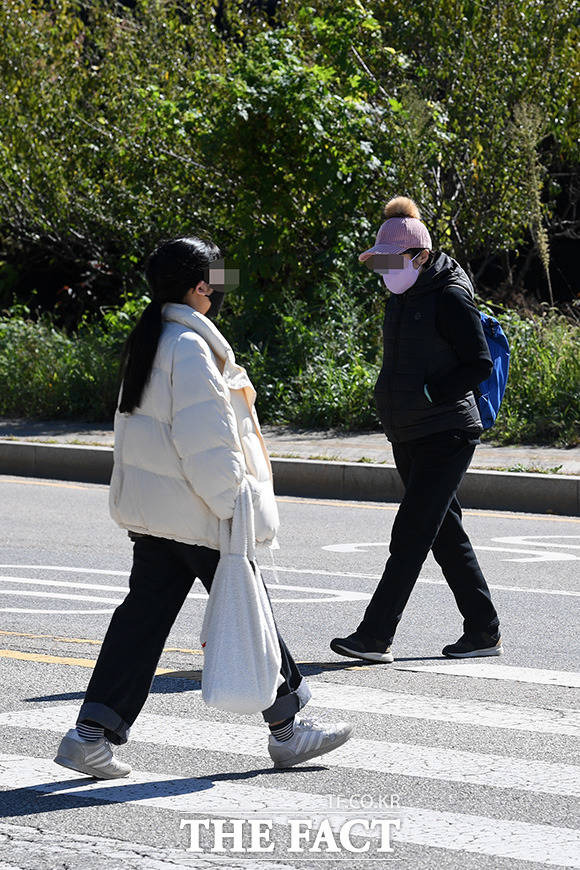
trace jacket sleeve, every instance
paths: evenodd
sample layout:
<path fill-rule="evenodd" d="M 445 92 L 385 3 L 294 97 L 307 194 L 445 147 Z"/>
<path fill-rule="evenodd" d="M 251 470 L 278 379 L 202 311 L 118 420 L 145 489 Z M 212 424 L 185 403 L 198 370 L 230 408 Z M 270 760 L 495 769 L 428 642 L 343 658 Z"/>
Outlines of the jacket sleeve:
<path fill-rule="evenodd" d="M 181 461 L 183 472 L 196 494 L 200 496 L 219 519 L 232 518 L 235 500 L 246 470 L 244 457 L 237 430 L 236 418 L 228 397 L 228 390 L 207 343 L 192 331 L 180 335 L 174 352 L 172 370 L 172 413 L 171 428 L 173 443 Z"/>
<path fill-rule="evenodd" d="M 492 363 L 477 307 L 467 292 L 458 286 L 448 286 L 442 292 L 438 304 L 436 318 L 437 329 L 442 336 L 454 349 L 458 358 L 458 364 L 454 369 L 437 379 L 429 380 L 426 387 L 433 402 L 461 399 L 468 392 L 476 389 L 479 384 L 489 376 L 492 368 Z"/>

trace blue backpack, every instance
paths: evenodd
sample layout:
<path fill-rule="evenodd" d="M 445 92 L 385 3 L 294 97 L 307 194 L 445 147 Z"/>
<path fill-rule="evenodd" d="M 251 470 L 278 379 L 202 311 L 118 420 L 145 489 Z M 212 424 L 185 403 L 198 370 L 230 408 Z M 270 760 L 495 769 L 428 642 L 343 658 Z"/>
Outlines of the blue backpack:
<path fill-rule="evenodd" d="M 485 429 L 491 428 L 496 420 L 506 387 L 509 369 L 510 351 L 508 340 L 499 322 L 493 317 L 480 312 L 481 321 L 493 364 L 493 369 L 489 377 L 479 384 L 476 396 L 483 427 Z"/>

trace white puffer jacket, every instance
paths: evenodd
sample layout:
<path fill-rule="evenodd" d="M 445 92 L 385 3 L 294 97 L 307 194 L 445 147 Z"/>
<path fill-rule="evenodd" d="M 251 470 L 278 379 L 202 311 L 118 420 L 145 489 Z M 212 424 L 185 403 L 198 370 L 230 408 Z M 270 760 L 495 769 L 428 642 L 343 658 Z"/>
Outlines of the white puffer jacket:
<path fill-rule="evenodd" d="M 167 303 L 162 310 L 164 323 L 150 378 L 138 407 L 131 414 L 116 412 L 114 426 L 114 465 L 109 495 L 110 516 L 123 528 L 146 534 L 219 549 L 219 520 L 232 517 L 235 499 L 244 476 L 248 480 L 253 496 L 257 542 L 273 541 L 280 523 L 273 490 L 272 470 L 254 406 L 256 393 L 244 368 L 236 363 L 233 350 L 212 321 L 185 304 Z"/>

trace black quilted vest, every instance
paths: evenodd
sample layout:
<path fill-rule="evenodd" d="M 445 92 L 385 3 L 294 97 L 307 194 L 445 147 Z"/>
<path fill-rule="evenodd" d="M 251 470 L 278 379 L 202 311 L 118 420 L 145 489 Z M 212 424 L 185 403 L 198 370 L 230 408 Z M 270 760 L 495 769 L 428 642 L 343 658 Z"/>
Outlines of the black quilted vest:
<path fill-rule="evenodd" d="M 413 286 L 402 295 L 390 294 L 386 307 L 383 329 L 384 348 L 383 363 L 375 388 L 375 399 L 380 420 L 387 438 L 392 441 L 406 441 L 448 430 L 468 430 L 476 434 L 482 431 L 481 421 L 473 391 L 456 400 L 431 404 L 424 393 L 424 384 L 445 375 L 458 365 L 459 361 L 454 349 L 436 330 L 436 314 L 438 298 L 443 287 L 451 285 L 462 286 L 473 298 L 473 290 L 467 276 L 459 264 L 441 251 L 430 267 L 422 272 Z"/>

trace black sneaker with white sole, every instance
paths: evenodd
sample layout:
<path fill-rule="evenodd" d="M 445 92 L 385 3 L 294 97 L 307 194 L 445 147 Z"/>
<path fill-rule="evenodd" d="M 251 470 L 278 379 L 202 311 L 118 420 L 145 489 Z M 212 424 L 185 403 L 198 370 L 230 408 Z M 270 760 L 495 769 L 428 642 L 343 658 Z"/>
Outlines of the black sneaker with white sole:
<path fill-rule="evenodd" d="M 465 658 L 501 655 L 503 651 L 501 636 L 482 632 L 476 635 L 470 635 L 464 634 L 456 643 L 445 646 L 442 651 L 443 655 L 453 658 Z"/>
<path fill-rule="evenodd" d="M 355 632 L 344 638 L 334 638 L 330 643 L 330 648 L 337 654 L 376 663 L 392 663 L 394 659 L 389 646 L 387 646 L 382 642 L 366 637 Z"/>

